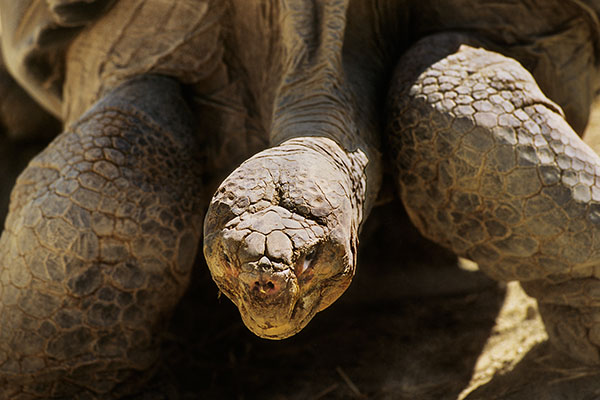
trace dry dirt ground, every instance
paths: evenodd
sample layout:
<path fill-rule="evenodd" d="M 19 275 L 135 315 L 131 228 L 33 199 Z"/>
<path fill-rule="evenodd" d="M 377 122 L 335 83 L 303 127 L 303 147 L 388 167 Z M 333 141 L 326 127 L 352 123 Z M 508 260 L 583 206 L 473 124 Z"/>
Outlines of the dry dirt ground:
<path fill-rule="evenodd" d="M 471 262 L 458 262 L 453 256 L 420 237 L 408 221 L 398 202 L 377 208 L 363 231 L 357 276 L 347 293 L 334 305 L 316 316 L 306 329 L 291 339 L 276 342 L 258 339 L 244 327 L 233 305 L 225 298 L 218 299 L 216 286 L 211 282 L 202 257 L 198 260 L 192 284 L 176 313 L 164 340 L 162 365 L 145 387 L 145 394 L 132 398 L 137 400 L 214 399 L 315 400 L 319 399 L 426 400 L 485 400 L 489 399 L 600 400 L 600 370 L 580 366 L 552 352 L 534 300 L 526 296 L 517 283 L 499 284 L 484 277 Z M 39 150 L 40 144 L 10 142 L 0 138 L 0 160 L 4 160 L 0 173 L 0 206 L 5 211 L 8 189 L 30 155 Z M 592 119 L 600 130 L 600 110 Z"/>
<path fill-rule="evenodd" d="M 459 267 L 451 255 L 420 238 L 409 225 L 401 234 L 391 224 L 408 223 L 401 212 L 395 218 L 366 228 L 377 229 L 364 239 L 358 274 L 347 294 L 331 308 L 317 315 L 305 330 L 293 338 L 278 342 L 263 340 L 253 336 L 242 324 L 237 312 L 227 299 L 217 300 L 206 273 L 200 269 L 198 278 L 179 309 L 166 342 L 165 365 L 158 375 L 164 379 L 153 381 L 157 398 L 303 400 L 330 399 L 466 399 L 470 400 L 497 399 L 600 399 L 600 371 L 582 367 L 552 353 L 545 342 L 547 338 L 534 300 L 526 296 L 517 283 L 500 285 L 486 278 L 471 264 L 463 262 Z M 395 204 L 378 211 L 389 216 Z M 391 253 L 398 257 L 392 263 Z"/>

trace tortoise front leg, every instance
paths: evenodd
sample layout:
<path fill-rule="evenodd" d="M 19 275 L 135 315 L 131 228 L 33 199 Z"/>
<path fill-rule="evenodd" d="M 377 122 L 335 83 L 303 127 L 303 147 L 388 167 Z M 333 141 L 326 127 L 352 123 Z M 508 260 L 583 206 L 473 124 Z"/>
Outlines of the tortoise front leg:
<path fill-rule="evenodd" d="M 533 77 L 515 60 L 479 47 L 475 41 L 460 35 L 447 34 L 434 36 L 422 40 L 403 56 L 398 64 L 389 100 L 388 134 L 393 148 L 401 196 L 412 220 L 425 236 L 478 263 L 482 270 L 498 280 L 520 280 L 528 292 L 536 297 L 551 340 L 559 349 L 586 363 L 599 363 L 600 327 L 600 159 L 577 135 L 565 120 L 559 107 L 543 95 Z"/>
<path fill-rule="evenodd" d="M 118 385 L 153 366 L 156 362 L 160 329 L 187 286 L 201 232 L 201 206 L 200 167 L 190 117 L 176 82 L 168 78 L 149 76 L 129 81 L 108 94 L 62 134 L 32 161 L 19 178 L 13 191 L 5 229 L 0 239 L 0 398 L 77 398 L 83 391 L 103 399 L 127 390 Z"/>

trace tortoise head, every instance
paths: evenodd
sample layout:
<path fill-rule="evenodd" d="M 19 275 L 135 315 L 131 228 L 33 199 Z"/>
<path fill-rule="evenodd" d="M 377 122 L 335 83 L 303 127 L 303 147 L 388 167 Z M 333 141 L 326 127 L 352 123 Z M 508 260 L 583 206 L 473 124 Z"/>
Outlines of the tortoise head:
<path fill-rule="evenodd" d="M 247 327 L 258 336 L 271 339 L 283 339 L 295 334 L 305 327 L 315 314 L 332 304 L 349 286 L 355 271 L 356 236 L 351 217 L 352 209 L 350 200 L 340 186 L 331 186 L 327 194 L 318 188 L 327 188 L 327 182 L 322 181 L 323 173 L 318 170 L 329 166 L 310 158 L 316 154 L 308 154 L 300 165 L 287 158 L 283 164 L 276 158 L 258 154 L 243 164 L 225 180 L 213 198 L 205 220 L 204 252 L 213 278 L 222 292 L 236 304 Z"/>

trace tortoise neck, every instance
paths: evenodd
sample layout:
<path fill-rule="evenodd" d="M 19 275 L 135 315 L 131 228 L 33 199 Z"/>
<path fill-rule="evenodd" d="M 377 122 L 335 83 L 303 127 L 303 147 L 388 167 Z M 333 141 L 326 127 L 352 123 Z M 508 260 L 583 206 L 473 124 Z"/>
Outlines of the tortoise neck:
<path fill-rule="evenodd" d="M 357 206 L 359 222 L 367 214 L 379 189 L 381 169 L 378 138 L 372 112 L 360 109 L 358 98 L 368 103 L 370 99 L 362 99 L 363 93 L 354 81 L 361 82 L 362 74 L 356 75 L 357 63 L 347 66 L 348 60 L 344 60 L 344 40 L 347 22 L 346 18 L 348 1 L 307 1 L 305 6 L 290 6 L 291 0 L 280 10 L 282 23 L 280 38 L 282 68 L 278 87 L 274 95 L 270 129 L 270 144 L 274 146 L 292 140 L 296 143 L 306 143 L 307 148 L 317 143 L 330 143 L 325 139 L 332 139 L 337 150 L 324 152 L 334 158 L 337 164 L 340 159 L 352 182 L 363 182 L 364 188 L 353 188 L 352 196 L 358 197 Z"/>

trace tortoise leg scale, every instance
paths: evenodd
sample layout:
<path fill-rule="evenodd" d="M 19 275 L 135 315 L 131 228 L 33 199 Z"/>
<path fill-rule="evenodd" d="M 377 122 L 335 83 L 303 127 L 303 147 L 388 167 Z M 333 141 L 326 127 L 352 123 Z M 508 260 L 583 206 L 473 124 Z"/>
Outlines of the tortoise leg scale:
<path fill-rule="evenodd" d="M 13 191 L 5 229 L 0 239 L 0 399 L 22 399 L 64 396 L 68 398 L 118 398 L 120 383 L 152 367 L 156 360 L 160 327 L 186 288 L 202 229 L 200 167 L 189 113 L 175 81 L 157 76 L 146 76 L 129 81 L 112 91 L 69 127 L 32 161 L 19 178 Z"/>
<path fill-rule="evenodd" d="M 402 57 L 398 64 L 389 99 L 388 131 L 393 148 L 400 193 L 412 220 L 425 236 L 478 263 L 483 271 L 501 281 L 520 280 L 527 292 L 537 298 L 551 340 L 557 348 L 588 364 L 599 363 L 600 328 L 600 159 L 578 136 L 565 120 L 560 108 L 544 96 L 532 76 L 515 60 L 485 49 L 474 40 L 460 35 L 446 34 L 424 38 Z"/>

